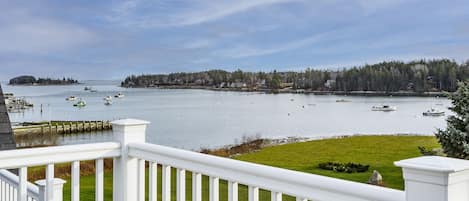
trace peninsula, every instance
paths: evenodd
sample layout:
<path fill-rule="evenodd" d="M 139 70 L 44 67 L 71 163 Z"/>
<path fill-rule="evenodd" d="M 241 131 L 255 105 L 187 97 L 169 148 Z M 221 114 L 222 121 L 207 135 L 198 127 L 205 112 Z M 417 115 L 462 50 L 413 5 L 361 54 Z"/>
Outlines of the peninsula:
<path fill-rule="evenodd" d="M 442 96 L 449 92 L 454 92 L 457 87 L 457 81 L 469 79 L 469 62 L 461 64 L 448 59 L 441 59 L 437 60 L 421 60 L 409 62 L 393 61 L 361 66 L 339 70 L 318 70 L 309 68 L 303 71 L 265 72 L 245 72 L 241 70 L 230 72 L 223 70 L 210 70 L 201 72 L 160 74 L 149 75 L 129 76 L 121 83 L 121 87 L 158 88 L 199 89 L 205 89 L 225 91 L 257 91 L 271 93 L 304 93 L 350 95 L 385 95 L 408 96 Z"/>
<path fill-rule="evenodd" d="M 22 75 L 24 76 L 20 76 L 10 79 L 9 82 L 10 85 L 67 85 L 76 84 L 80 83 L 78 81 L 71 78 L 56 79 L 46 78 L 37 78 L 33 76 L 27 75 Z"/>

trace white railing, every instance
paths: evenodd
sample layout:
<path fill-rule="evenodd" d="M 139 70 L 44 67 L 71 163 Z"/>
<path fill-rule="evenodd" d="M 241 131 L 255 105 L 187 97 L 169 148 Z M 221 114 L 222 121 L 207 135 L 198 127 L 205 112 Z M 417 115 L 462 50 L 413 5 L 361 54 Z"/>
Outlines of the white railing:
<path fill-rule="evenodd" d="M 54 164 L 71 162 L 71 201 L 80 201 L 80 173 L 79 162 L 85 160 L 96 160 L 95 201 L 104 201 L 104 176 L 103 158 L 113 158 L 113 201 L 144 201 L 146 196 L 152 201 L 160 200 L 165 201 L 172 201 L 172 190 L 176 190 L 176 201 L 185 201 L 187 194 L 192 193 L 192 201 L 202 201 L 202 178 L 206 175 L 209 179 L 209 201 L 216 201 L 220 199 L 220 181 L 226 181 L 229 201 L 246 200 L 238 196 L 238 188 L 248 188 L 247 201 L 258 201 L 260 190 L 271 192 L 271 201 L 281 201 L 284 194 L 302 201 L 310 200 L 321 201 L 455 201 L 469 200 L 469 161 L 439 157 L 422 157 L 395 162 L 397 166 L 403 167 L 406 190 L 402 191 L 310 174 L 212 156 L 168 147 L 145 143 L 145 130 L 148 122 L 130 119 L 113 121 L 114 142 L 6 151 L 0 152 L 0 169 L 10 168 L 19 168 L 19 178 L 10 183 L 16 184 L 16 196 L 18 201 L 26 201 L 31 193 L 26 180 L 27 174 L 26 168 L 30 166 L 46 165 L 46 179 L 38 184 L 42 185 L 43 191 L 39 190 L 37 201 L 62 201 L 62 189 L 55 188 L 54 171 Z M 171 184 L 172 172 L 176 172 L 176 184 Z M 149 186 L 145 186 L 147 161 Z M 191 172 L 192 180 L 186 180 L 186 172 Z M 192 189 L 186 189 L 186 181 L 192 183 Z M 157 198 L 157 189 L 161 189 L 161 198 Z M 161 170 L 161 178 L 156 177 Z M 157 185 L 160 179 L 161 186 Z M 170 188 L 176 185 L 176 189 Z"/>
<path fill-rule="evenodd" d="M 17 194 L 19 186 L 19 177 L 16 175 L 7 170 L 0 170 L 0 201 L 17 201 Z M 27 201 L 38 201 L 39 199 L 39 188 L 35 185 L 31 183 L 27 182 L 26 186 L 27 190 Z"/>

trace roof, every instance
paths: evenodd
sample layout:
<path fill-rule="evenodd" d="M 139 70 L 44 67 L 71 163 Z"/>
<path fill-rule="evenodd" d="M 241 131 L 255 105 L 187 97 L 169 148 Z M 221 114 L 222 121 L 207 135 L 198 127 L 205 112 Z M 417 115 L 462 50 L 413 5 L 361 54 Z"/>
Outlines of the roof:
<path fill-rule="evenodd" d="M 11 127 L 11 123 L 8 114 L 4 98 L 2 89 L 0 84 L 0 150 L 14 149 L 16 148 L 16 144 L 14 140 L 13 132 Z"/>

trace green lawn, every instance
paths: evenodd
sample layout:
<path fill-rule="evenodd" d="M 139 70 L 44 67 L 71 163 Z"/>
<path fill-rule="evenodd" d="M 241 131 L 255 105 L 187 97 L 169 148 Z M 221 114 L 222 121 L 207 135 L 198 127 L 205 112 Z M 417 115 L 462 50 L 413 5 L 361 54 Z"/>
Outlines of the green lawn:
<path fill-rule="evenodd" d="M 434 148 L 439 146 L 434 137 L 418 136 L 358 136 L 339 139 L 330 139 L 283 145 L 265 148 L 257 152 L 238 156 L 234 159 L 257 163 L 294 170 L 322 175 L 365 183 L 373 170 L 378 170 L 383 176 L 386 186 L 397 189 L 403 189 L 403 182 L 401 169 L 393 165 L 394 161 L 420 156 L 417 146 L 424 146 L 428 148 Z M 338 173 L 322 170 L 317 168 L 317 163 L 330 161 L 337 162 L 352 162 L 366 164 L 370 164 L 370 171 L 363 173 Z M 81 178 L 81 200 L 94 200 L 94 176 L 85 176 Z M 105 200 L 112 200 L 112 172 L 105 173 Z M 191 173 L 186 171 L 186 184 L 187 194 L 186 199 L 191 201 Z M 220 181 L 220 200 L 226 200 L 227 194 L 227 188 L 226 181 Z M 208 200 L 208 177 L 203 177 L 203 200 Z M 239 200 L 247 200 L 247 188 L 240 185 Z M 69 179 L 64 189 L 64 200 L 70 200 L 70 182 Z M 270 193 L 266 191 L 261 191 L 260 196 L 260 200 L 270 200 Z M 173 190 L 172 200 L 175 200 L 175 172 L 173 172 L 172 190 Z M 159 189 L 161 186 L 161 174 L 159 171 Z M 293 198 L 284 196 L 284 200 L 294 200 Z M 159 200 L 161 197 L 161 189 L 158 190 Z"/>

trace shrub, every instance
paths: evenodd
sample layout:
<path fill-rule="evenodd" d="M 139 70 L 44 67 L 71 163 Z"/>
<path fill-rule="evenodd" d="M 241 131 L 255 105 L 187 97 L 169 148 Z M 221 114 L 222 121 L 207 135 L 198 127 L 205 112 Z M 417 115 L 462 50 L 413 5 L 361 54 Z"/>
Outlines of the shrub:
<path fill-rule="evenodd" d="M 319 169 L 329 170 L 337 172 L 342 172 L 351 173 L 364 172 L 368 171 L 369 167 L 369 165 L 365 165 L 357 163 L 338 163 L 330 162 L 327 162 L 318 164 Z"/>

